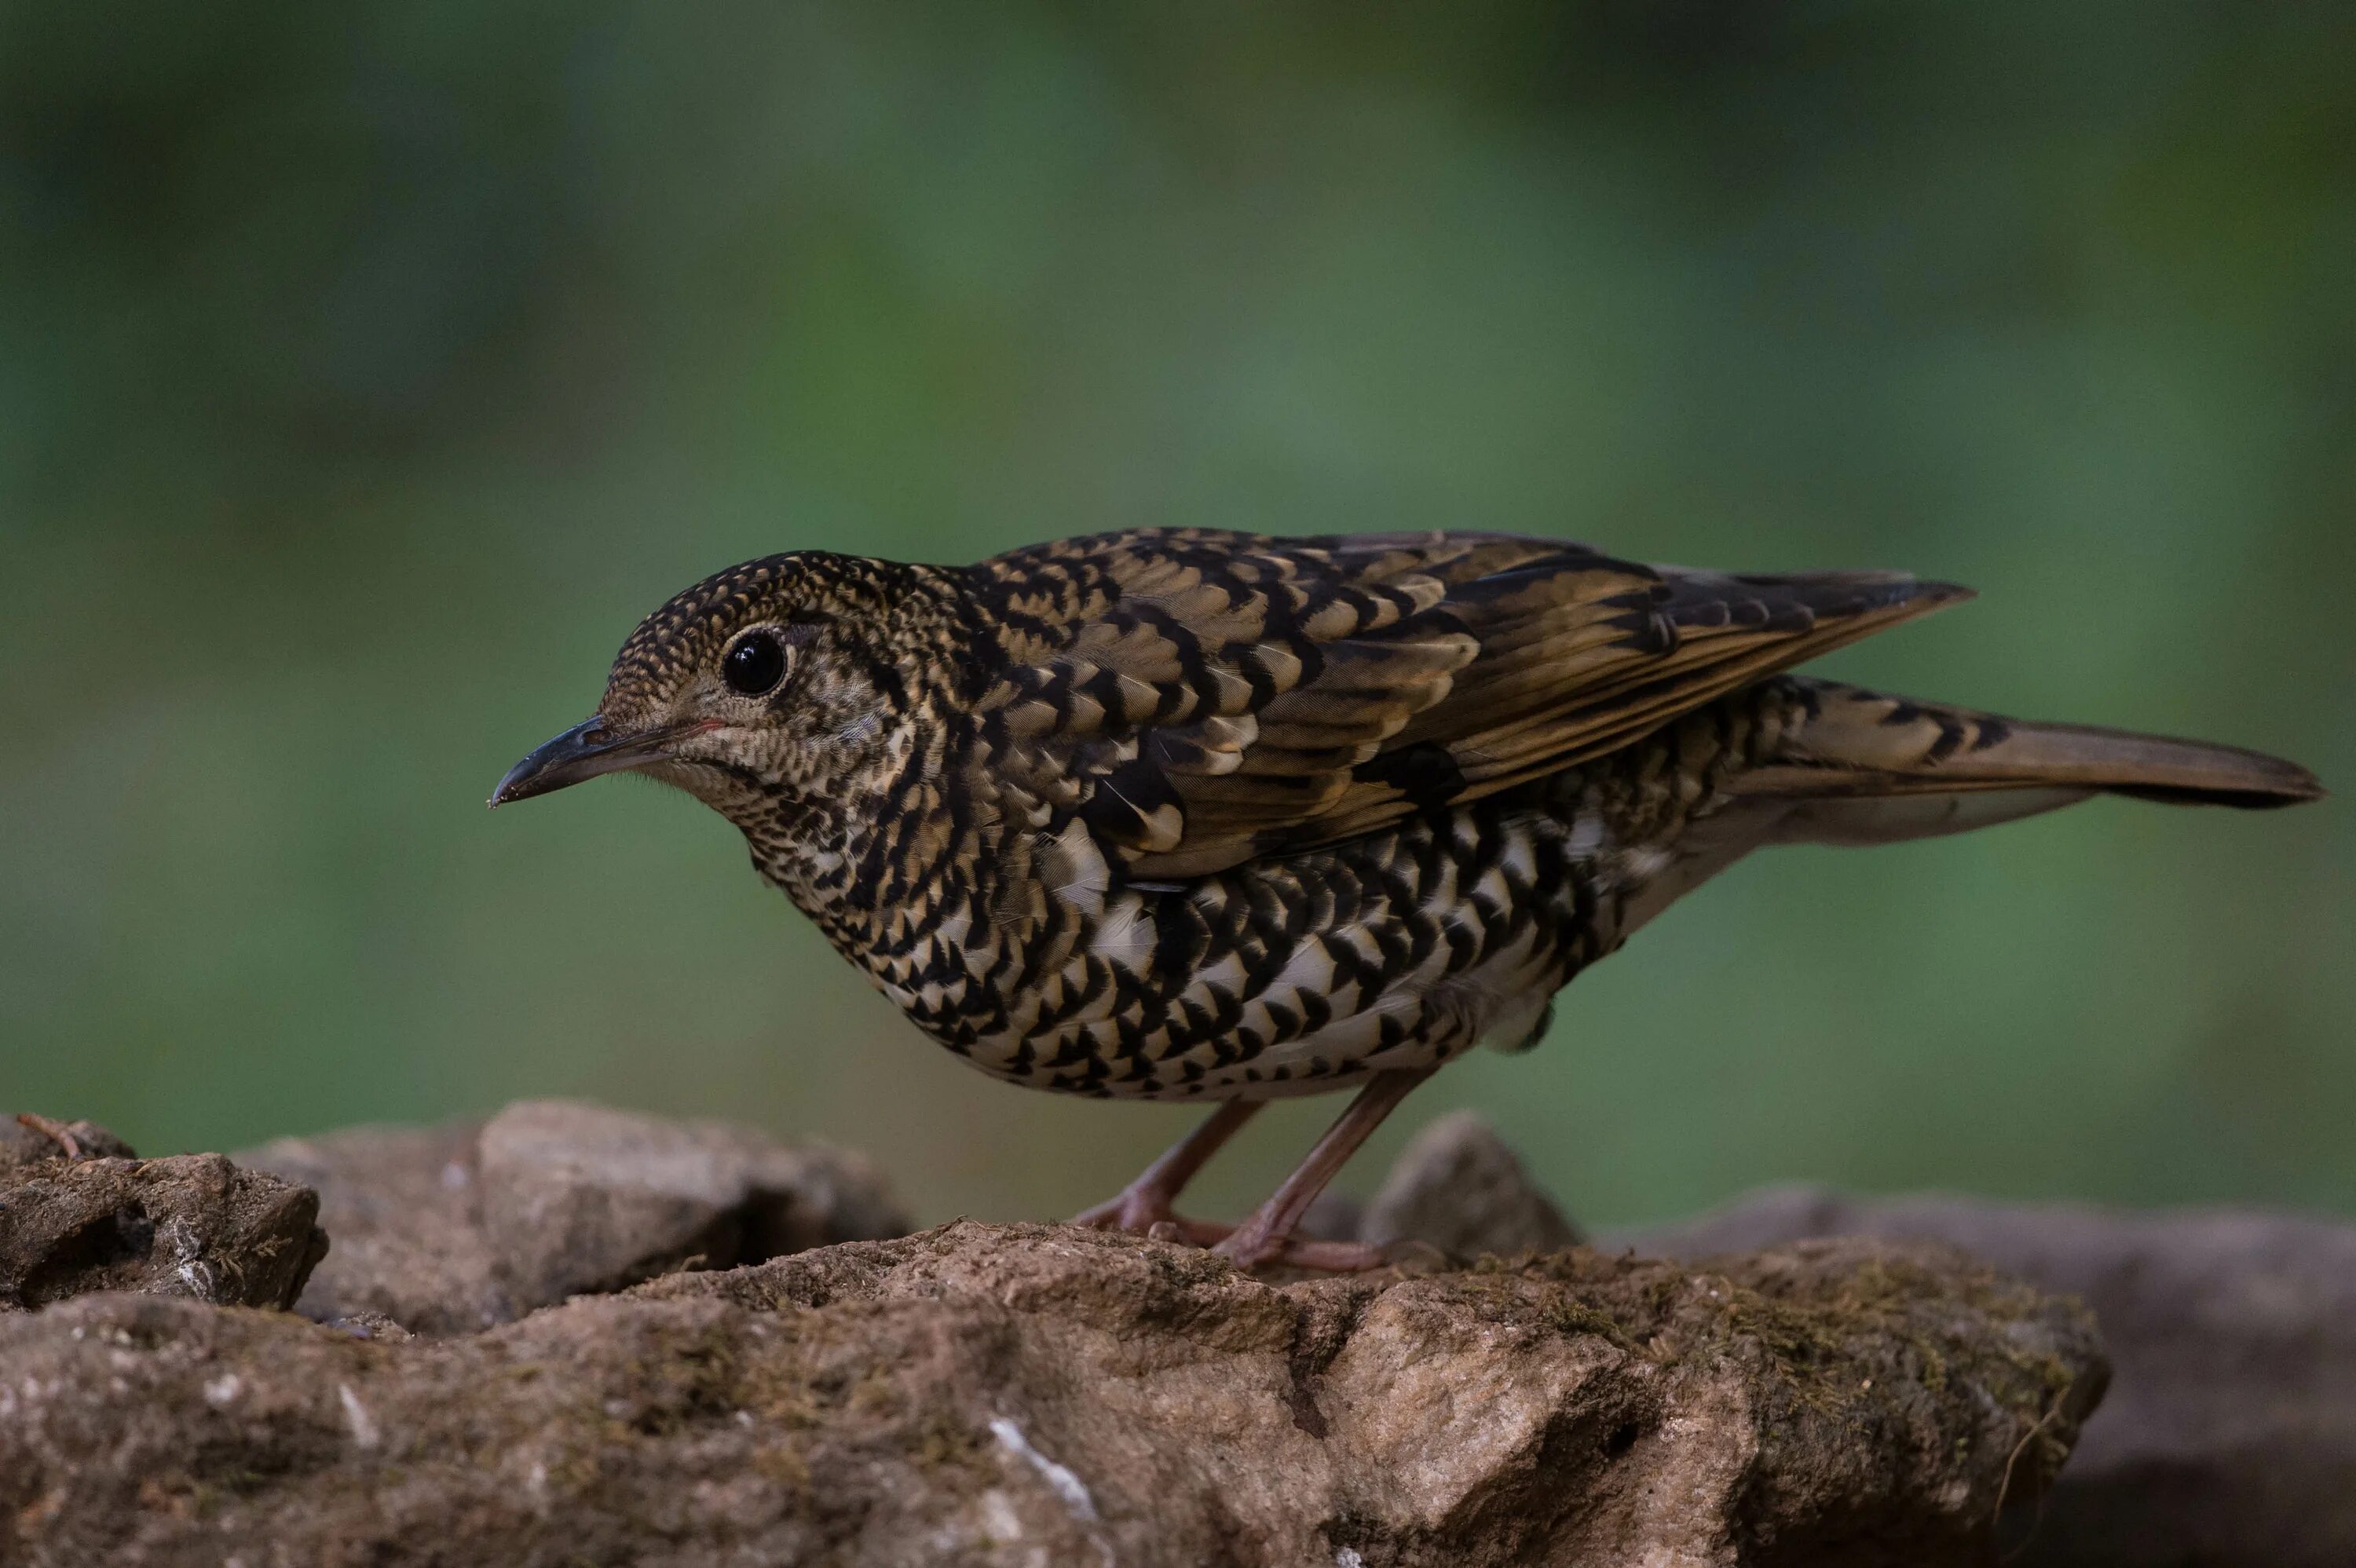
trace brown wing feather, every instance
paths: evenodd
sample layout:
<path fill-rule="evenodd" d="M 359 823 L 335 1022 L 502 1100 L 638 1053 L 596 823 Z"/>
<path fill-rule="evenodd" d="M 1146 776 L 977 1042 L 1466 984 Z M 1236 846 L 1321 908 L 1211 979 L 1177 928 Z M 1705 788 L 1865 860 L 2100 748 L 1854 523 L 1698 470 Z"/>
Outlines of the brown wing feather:
<path fill-rule="evenodd" d="M 1739 578 L 1621 561 L 1578 544 L 1466 532 L 1290 539 L 1200 530 L 1147 530 L 1039 546 L 971 568 L 971 586 L 1003 658 L 977 705 L 979 785 L 1000 805 L 1044 827 L 1071 812 L 1138 877 L 1179 878 L 1212 873 L 1260 853 L 1329 843 L 1376 830 L 1415 811 L 1492 794 L 1625 744 L 1734 687 L 1962 596 L 1963 591 L 1884 572 Z"/>
<path fill-rule="evenodd" d="M 2241 748 L 2123 731 L 2018 720 L 1945 704 L 1922 702 L 1832 682 L 1791 677 L 1783 683 L 1797 711 L 1774 757 L 1732 780 L 1734 793 L 1746 797 L 1831 798 L 2040 790 L 2108 791 L 2177 803 L 2266 808 L 2319 798 L 2325 791 L 2314 774 L 2296 763 Z"/>

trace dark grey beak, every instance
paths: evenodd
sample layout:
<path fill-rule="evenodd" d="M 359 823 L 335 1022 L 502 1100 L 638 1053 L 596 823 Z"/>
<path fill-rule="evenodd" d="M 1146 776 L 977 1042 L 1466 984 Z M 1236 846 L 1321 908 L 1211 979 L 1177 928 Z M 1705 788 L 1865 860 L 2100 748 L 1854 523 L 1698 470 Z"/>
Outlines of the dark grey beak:
<path fill-rule="evenodd" d="M 610 731 L 602 718 L 593 717 L 550 740 L 519 761 L 500 779 L 488 802 L 493 806 L 552 792 L 605 773 L 630 769 L 660 753 L 664 744 L 682 732 L 677 726 L 626 735 Z"/>

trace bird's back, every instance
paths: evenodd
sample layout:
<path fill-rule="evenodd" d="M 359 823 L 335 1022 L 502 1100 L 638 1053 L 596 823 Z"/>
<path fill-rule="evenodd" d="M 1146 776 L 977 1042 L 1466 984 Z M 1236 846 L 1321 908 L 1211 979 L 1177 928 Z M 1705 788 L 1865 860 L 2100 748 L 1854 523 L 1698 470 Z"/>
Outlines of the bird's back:
<path fill-rule="evenodd" d="M 1736 577 L 1627 562 L 1575 544 L 1494 534 L 1442 533 L 1284 539 L 1196 530 L 1142 530 L 1033 547 L 969 568 L 965 580 L 994 675 L 976 704 L 975 789 L 1041 820 L 1068 810 L 1132 873 L 1155 880 L 1203 875 L 1267 854 L 1346 842 L 1423 812 L 1481 799 L 1628 744 L 1687 711 L 1769 673 L 1967 595 L 1962 590 L 1888 571 Z"/>

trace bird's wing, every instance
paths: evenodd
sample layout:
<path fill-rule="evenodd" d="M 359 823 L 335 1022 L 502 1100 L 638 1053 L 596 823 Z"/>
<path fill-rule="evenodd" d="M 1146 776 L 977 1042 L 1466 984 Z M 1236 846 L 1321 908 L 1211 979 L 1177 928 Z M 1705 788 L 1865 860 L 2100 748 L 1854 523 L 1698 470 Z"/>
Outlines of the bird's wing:
<path fill-rule="evenodd" d="M 1964 595 L 1965 591 L 1888 572 L 1737 577 L 1620 561 L 1580 545 L 1513 536 L 1444 532 L 1285 539 L 1205 530 L 1145 530 L 1040 545 L 972 567 L 969 587 L 996 643 L 977 711 L 976 784 L 997 807 L 1043 827 L 1077 820 L 1137 878 L 1182 879 L 1212 873 L 1248 859 L 1360 837 L 1424 809 L 1478 798 L 1618 748 L 1734 687 Z"/>

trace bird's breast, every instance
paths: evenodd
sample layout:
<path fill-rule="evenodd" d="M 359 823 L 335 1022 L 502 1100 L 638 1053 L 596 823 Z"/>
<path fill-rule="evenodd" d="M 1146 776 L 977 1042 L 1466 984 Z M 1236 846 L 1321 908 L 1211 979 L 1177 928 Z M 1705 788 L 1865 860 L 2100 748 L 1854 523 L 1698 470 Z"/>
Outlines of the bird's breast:
<path fill-rule="evenodd" d="M 1483 803 L 1331 849 L 1257 862 L 1175 888 L 1133 886 L 1080 835 L 1057 834 L 1023 897 L 980 885 L 947 901 L 922 938 L 862 958 L 880 986 L 926 1031 L 997 1077 L 1057 1091 L 1126 1098 L 1269 1097 L 1342 1087 L 1387 1067 L 1431 1066 L 1489 1037 L 1519 1044 L 1555 988 L 1610 943 L 1612 889 L 1598 875 L 1615 848 L 1576 818 Z"/>

